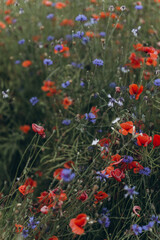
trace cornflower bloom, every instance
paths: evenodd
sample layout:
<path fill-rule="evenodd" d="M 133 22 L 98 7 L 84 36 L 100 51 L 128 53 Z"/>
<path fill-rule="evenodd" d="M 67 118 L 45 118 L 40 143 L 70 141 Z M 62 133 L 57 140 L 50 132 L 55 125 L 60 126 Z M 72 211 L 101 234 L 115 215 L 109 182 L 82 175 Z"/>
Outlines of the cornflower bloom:
<path fill-rule="evenodd" d="M 116 103 L 117 103 L 116 99 L 112 98 L 110 94 L 107 95 L 109 99 L 108 106 L 109 107 L 113 107 L 115 102 Z"/>
<path fill-rule="evenodd" d="M 45 63 L 43 64 L 49 66 L 53 64 L 53 61 L 50 59 L 44 59 L 43 63 Z"/>
<path fill-rule="evenodd" d="M 127 156 L 125 155 L 122 162 L 129 163 L 131 163 L 133 161 L 133 157 L 131 156 Z"/>
<path fill-rule="evenodd" d="M 142 233 L 142 227 L 141 227 L 136 224 L 134 224 L 133 226 L 132 224 L 132 229 L 135 235 L 139 235 L 137 234 Z"/>
<path fill-rule="evenodd" d="M 35 221 L 34 217 L 35 216 L 31 217 L 30 216 L 28 226 L 32 228 L 33 229 L 37 228 L 35 227 L 41 222 L 39 221 Z"/>
<path fill-rule="evenodd" d="M 73 173 L 71 169 L 63 169 L 61 173 L 61 178 L 62 178 L 64 182 L 69 182 L 74 179 L 75 175 L 75 173 Z"/>
<path fill-rule="evenodd" d="M 39 99 L 36 97 L 31 97 L 33 98 L 29 98 L 31 99 L 29 100 L 32 105 L 33 106 L 39 102 Z"/>
<path fill-rule="evenodd" d="M 77 21 L 78 21 L 82 22 L 87 21 L 87 17 L 85 15 L 81 14 L 80 14 L 74 19 Z"/>
<path fill-rule="evenodd" d="M 154 226 L 155 222 L 154 221 L 150 221 L 147 225 L 142 226 L 142 228 L 144 231 L 148 231 Z"/>
<path fill-rule="evenodd" d="M 51 13 L 47 15 L 46 18 L 49 19 L 53 19 L 54 18 L 54 14 Z"/>
<path fill-rule="evenodd" d="M 139 173 L 143 175 L 149 176 L 151 172 L 151 169 L 147 167 L 146 167 L 142 169 L 140 169 Z"/>
<path fill-rule="evenodd" d="M 93 123 L 97 122 L 96 121 L 96 116 L 92 113 L 90 112 L 88 115 L 87 113 L 85 114 L 86 120 L 88 120 Z"/>
<path fill-rule="evenodd" d="M 158 220 L 158 216 L 152 215 L 151 220 L 152 221 L 153 221 L 158 224 L 160 224 L 160 220 Z"/>
<path fill-rule="evenodd" d="M 94 59 L 92 63 L 97 66 L 103 66 L 103 62 L 104 64 L 103 60 L 99 59 L 95 59 L 95 61 Z"/>
<path fill-rule="evenodd" d="M 47 41 L 53 41 L 54 40 L 54 36 L 48 36 L 47 39 Z"/>
<path fill-rule="evenodd" d="M 155 79 L 154 82 L 155 87 L 156 86 L 160 86 L 160 79 Z"/>
<path fill-rule="evenodd" d="M 74 35 L 73 33 L 73 37 L 77 38 L 82 39 L 83 35 L 84 37 L 84 32 L 82 31 L 77 31 Z"/>
<path fill-rule="evenodd" d="M 67 126 L 70 125 L 71 121 L 72 120 L 66 119 L 62 121 L 62 124 Z"/>
<path fill-rule="evenodd" d="M 18 41 L 18 45 L 19 44 L 21 45 L 25 43 L 25 39 L 22 39 Z"/>
<path fill-rule="evenodd" d="M 30 231 L 26 229 L 23 229 L 22 231 L 22 235 L 25 239 L 26 238 L 29 236 L 28 232 Z"/>
<path fill-rule="evenodd" d="M 134 195 L 138 195 L 139 193 L 135 191 L 135 186 L 131 188 L 128 187 L 128 185 L 125 185 L 124 190 L 128 191 L 127 192 L 125 195 L 125 198 L 129 196 L 130 196 L 130 200 L 131 198 L 132 200 Z"/>

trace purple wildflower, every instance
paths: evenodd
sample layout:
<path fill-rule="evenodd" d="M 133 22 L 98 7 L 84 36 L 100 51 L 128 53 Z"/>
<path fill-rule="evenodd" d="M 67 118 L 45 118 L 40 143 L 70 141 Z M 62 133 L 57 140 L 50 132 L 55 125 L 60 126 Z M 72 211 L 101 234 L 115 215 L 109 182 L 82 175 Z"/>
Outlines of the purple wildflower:
<path fill-rule="evenodd" d="M 103 66 L 103 60 L 99 59 L 95 59 L 95 61 L 94 59 L 92 63 L 97 66 Z"/>
<path fill-rule="evenodd" d="M 71 121 L 72 120 L 66 119 L 62 121 L 62 124 L 67 126 L 70 125 Z"/>
<path fill-rule="evenodd" d="M 39 102 L 39 99 L 36 97 L 31 97 L 33 98 L 29 98 L 31 99 L 29 100 L 32 105 L 33 106 Z"/>
<path fill-rule="evenodd" d="M 53 61 L 50 59 L 44 59 L 43 63 L 45 63 L 43 64 L 49 66 L 53 64 Z"/>
<path fill-rule="evenodd" d="M 71 169 L 63 169 L 61 173 L 61 178 L 62 178 L 64 182 L 69 182 L 74 179 L 75 175 L 75 173 L 73 173 Z"/>
<path fill-rule="evenodd" d="M 74 19 L 77 21 L 78 21 L 82 22 L 87 21 L 87 17 L 85 15 L 81 14 L 80 14 Z"/>
<path fill-rule="evenodd" d="M 131 163 L 133 161 L 133 157 L 131 156 L 127 156 L 125 155 L 122 162 L 129 163 Z"/>
<path fill-rule="evenodd" d="M 139 193 L 135 191 L 135 186 L 131 188 L 128 187 L 128 185 L 125 185 L 124 190 L 128 191 L 127 192 L 125 195 L 125 198 L 129 196 L 130 196 L 130 200 L 131 198 L 132 200 L 134 195 L 138 195 Z"/>
<path fill-rule="evenodd" d="M 132 229 L 135 235 L 139 235 L 137 234 L 142 233 L 142 227 L 141 227 L 136 224 L 134 224 L 133 226 L 132 224 Z"/>
<path fill-rule="evenodd" d="M 151 172 L 151 169 L 147 167 L 146 167 L 142 169 L 140 169 L 139 174 L 140 174 L 144 175 L 149 176 Z"/>

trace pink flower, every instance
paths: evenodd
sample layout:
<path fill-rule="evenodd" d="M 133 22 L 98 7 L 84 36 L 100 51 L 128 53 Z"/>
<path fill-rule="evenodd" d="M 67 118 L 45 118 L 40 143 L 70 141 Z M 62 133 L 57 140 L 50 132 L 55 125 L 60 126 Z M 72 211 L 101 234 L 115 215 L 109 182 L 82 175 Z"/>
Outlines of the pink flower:
<path fill-rule="evenodd" d="M 34 123 L 33 122 L 32 127 L 33 131 L 37 133 L 43 138 L 47 137 L 46 136 L 45 131 L 44 133 L 45 129 L 41 126 L 38 125 Z"/>

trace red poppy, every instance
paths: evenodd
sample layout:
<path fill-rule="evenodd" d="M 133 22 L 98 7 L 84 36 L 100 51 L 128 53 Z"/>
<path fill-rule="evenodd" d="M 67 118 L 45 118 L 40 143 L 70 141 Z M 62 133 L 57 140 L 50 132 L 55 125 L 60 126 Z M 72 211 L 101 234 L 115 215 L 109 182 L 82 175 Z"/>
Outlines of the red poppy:
<path fill-rule="evenodd" d="M 83 202 L 87 200 L 88 198 L 88 193 L 87 195 L 86 191 L 82 191 L 84 192 L 80 192 L 78 193 L 79 197 L 78 195 L 77 199 L 82 201 Z"/>
<path fill-rule="evenodd" d="M 152 64 L 155 68 L 157 66 L 157 62 L 155 58 L 148 57 L 146 60 L 146 65 L 151 66 Z"/>
<path fill-rule="evenodd" d="M 130 85 L 129 86 L 129 91 L 130 95 L 135 95 L 135 99 L 138 100 L 140 95 L 141 94 L 143 90 L 143 86 L 141 85 L 139 88 L 137 84 L 132 84 Z"/>
<path fill-rule="evenodd" d="M 32 62 L 29 60 L 27 60 L 23 62 L 22 65 L 22 66 L 26 68 L 32 65 Z"/>
<path fill-rule="evenodd" d="M 47 240 L 59 240 L 58 237 L 54 236 L 52 236 L 52 237 Z"/>
<path fill-rule="evenodd" d="M 144 168 L 143 167 L 140 163 L 136 161 L 132 161 L 132 162 L 127 164 L 123 162 L 121 168 L 122 171 L 127 170 L 129 169 L 130 171 L 132 168 L 134 173 L 139 173 L 140 170 Z"/>
<path fill-rule="evenodd" d="M 25 183 L 19 187 L 19 191 L 24 195 L 26 195 L 30 193 L 33 193 L 34 192 L 34 188 L 37 187 L 37 182 L 32 179 L 33 178 L 29 178 L 27 179 L 26 179 Z"/>
<path fill-rule="evenodd" d="M 5 29 L 6 27 L 6 25 L 2 22 L 0 20 L 0 27 L 1 29 Z"/>
<path fill-rule="evenodd" d="M 121 124 L 120 125 L 122 129 L 121 129 L 118 131 L 124 135 L 128 135 L 126 134 L 131 133 L 132 134 L 134 130 L 133 122 L 131 121 L 126 122 Z"/>
<path fill-rule="evenodd" d="M 109 144 L 110 140 L 111 139 L 104 138 L 102 139 L 100 139 L 98 143 L 101 147 L 105 147 L 104 146 Z"/>
<path fill-rule="evenodd" d="M 64 8 L 65 6 L 66 8 L 66 4 L 62 2 L 58 2 L 55 4 L 55 8 L 60 9 Z"/>
<path fill-rule="evenodd" d="M 23 226 L 19 224 L 15 224 L 16 231 L 15 229 L 16 233 L 18 233 L 22 232 L 23 228 Z"/>
<path fill-rule="evenodd" d="M 156 134 L 155 134 L 153 138 L 153 146 L 154 144 L 153 149 L 156 147 L 160 146 L 160 135 Z"/>
<path fill-rule="evenodd" d="M 143 133 L 141 134 L 137 137 L 137 144 L 140 146 L 144 145 L 142 146 L 147 147 L 150 142 L 151 144 L 152 138 L 153 137 L 146 135 L 148 134 Z"/>
<path fill-rule="evenodd" d="M 60 24 L 60 26 L 69 26 L 73 27 L 75 24 L 73 20 L 71 19 L 64 19 Z"/>
<path fill-rule="evenodd" d="M 46 130 L 41 126 L 38 125 L 34 123 L 32 125 L 32 130 L 37 133 L 43 138 L 47 137 L 46 136 L 44 131 Z"/>
<path fill-rule="evenodd" d="M 83 227 L 86 225 L 87 221 L 87 215 L 83 213 L 79 214 L 76 218 L 71 219 L 69 225 L 71 228 L 73 233 L 80 235 L 84 233 L 84 231 Z"/>
<path fill-rule="evenodd" d="M 64 168 L 59 168 L 55 170 L 53 174 L 53 177 L 58 180 L 61 180 L 61 173 L 63 169 Z"/>
<path fill-rule="evenodd" d="M 8 5 L 6 6 L 13 5 L 15 2 L 15 0 L 7 0 L 5 4 Z"/>
<path fill-rule="evenodd" d="M 99 191 L 99 192 L 94 195 L 94 196 L 96 200 L 94 203 L 96 204 L 100 201 L 108 197 L 109 195 L 102 191 Z"/>
<path fill-rule="evenodd" d="M 118 162 L 121 158 L 122 157 L 118 154 L 111 156 L 112 159 L 110 160 L 113 161 Z"/>
<path fill-rule="evenodd" d="M 43 4 L 46 6 L 52 6 L 53 3 L 52 2 L 47 0 L 43 0 L 42 3 Z"/>
<path fill-rule="evenodd" d="M 137 68 L 141 68 L 141 64 L 145 63 L 144 62 L 144 58 L 140 57 L 137 57 L 135 53 L 131 53 L 130 57 L 129 58 L 131 63 L 129 64 L 132 68 L 136 69 Z"/>
<path fill-rule="evenodd" d="M 68 162 L 64 163 L 64 168 L 72 168 L 72 167 L 74 164 L 74 162 L 70 160 L 71 161 L 66 161 Z"/>
<path fill-rule="evenodd" d="M 65 97 L 63 100 L 62 104 L 63 104 L 64 109 L 68 109 L 70 105 L 72 105 L 73 102 L 71 98 L 69 97 Z"/>
<path fill-rule="evenodd" d="M 122 179 L 125 178 L 125 174 L 124 173 L 121 169 L 118 168 L 112 171 L 111 172 L 112 177 L 113 177 L 119 182 L 121 182 Z"/>
<path fill-rule="evenodd" d="M 101 110 L 99 109 L 98 109 L 94 106 L 93 106 L 90 111 L 92 113 L 96 116 L 96 119 L 98 117 L 97 113 Z"/>
<path fill-rule="evenodd" d="M 29 131 L 31 127 L 28 125 L 22 125 L 24 126 L 20 126 L 20 130 L 24 133 L 27 134 Z"/>

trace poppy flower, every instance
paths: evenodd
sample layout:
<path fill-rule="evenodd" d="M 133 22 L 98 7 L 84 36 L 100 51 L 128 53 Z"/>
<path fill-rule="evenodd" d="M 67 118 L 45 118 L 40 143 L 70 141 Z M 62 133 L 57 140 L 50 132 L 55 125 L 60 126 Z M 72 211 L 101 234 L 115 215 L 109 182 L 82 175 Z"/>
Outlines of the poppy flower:
<path fill-rule="evenodd" d="M 2 22 L 0 20 L 0 27 L 1 29 L 5 29 L 6 27 L 6 25 Z"/>
<path fill-rule="evenodd" d="M 19 224 L 15 224 L 16 231 L 15 229 L 16 233 L 18 233 L 22 232 L 23 228 L 23 226 Z"/>
<path fill-rule="evenodd" d="M 66 5 L 66 4 L 62 2 L 57 2 L 55 5 L 56 10 L 57 9 L 61 9 L 67 6 Z"/>
<path fill-rule="evenodd" d="M 71 161 L 66 161 L 68 162 L 64 163 L 64 167 L 67 168 L 72 168 L 72 167 L 74 164 L 74 162 L 70 160 Z"/>
<path fill-rule="evenodd" d="M 144 58 L 140 57 L 137 57 L 135 53 L 131 53 L 130 57 L 129 58 L 131 63 L 129 64 L 132 68 L 137 69 L 137 68 L 141 68 L 141 64 L 145 63 L 144 62 Z"/>
<path fill-rule="evenodd" d="M 71 219 L 69 225 L 71 228 L 73 233 L 78 234 L 76 235 L 80 235 L 84 233 L 84 231 L 83 227 L 86 225 L 87 221 L 87 215 L 83 213 L 79 214 L 76 218 Z"/>
<path fill-rule="evenodd" d="M 15 0 L 7 0 L 5 4 L 8 5 L 6 6 L 13 5 L 15 2 Z"/>
<path fill-rule="evenodd" d="M 61 173 L 63 169 L 64 168 L 59 168 L 55 170 L 53 176 L 55 179 L 59 180 L 63 179 L 61 177 Z"/>
<path fill-rule="evenodd" d="M 77 199 L 82 201 L 83 202 L 87 200 L 88 198 L 88 193 L 87 195 L 86 191 L 82 191 L 84 192 L 80 192 L 78 193 L 79 197 L 78 195 Z"/>
<path fill-rule="evenodd" d="M 47 240 L 59 240 L 56 236 L 52 236 L 52 237 Z"/>
<path fill-rule="evenodd" d="M 90 111 L 92 113 L 96 116 L 96 119 L 98 117 L 97 114 L 100 110 L 101 109 L 97 109 L 95 106 L 93 106 Z"/>
<path fill-rule="evenodd" d="M 40 212 L 44 213 L 42 214 L 47 214 L 49 210 L 49 207 L 47 206 L 43 206 L 40 210 Z"/>
<path fill-rule="evenodd" d="M 53 3 L 52 2 L 47 0 L 43 0 L 42 3 L 44 5 L 50 7 L 48 6 L 52 6 Z"/>
<path fill-rule="evenodd" d="M 71 98 L 69 97 L 65 97 L 63 100 L 62 104 L 63 104 L 64 109 L 68 109 L 70 105 L 72 105 L 73 102 Z"/>
<path fill-rule="evenodd" d="M 44 131 L 46 130 L 41 126 L 38 125 L 34 123 L 32 125 L 32 130 L 37 133 L 43 138 L 47 137 L 46 136 Z"/>
<path fill-rule="evenodd" d="M 22 185 L 18 188 L 20 192 L 24 195 L 26 195 L 30 193 L 33 193 L 34 192 L 34 188 L 37 187 L 37 182 L 32 179 L 33 178 L 28 178 L 28 180 L 27 178 L 24 184 L 25 185 Z"/>
<path fill-rule="evenodd" d="M 148 134 L 142 133 L 144 134 L 140 134 L 137 138 L 137 144 L 140 146 L 144 145 L 142 146 L 147 147 L 150 142 L 151 144 L 152 138 L 153 137 L 146 135 Z"/>
<path fill-rule="evenodd" d="M 22 66 L 26 68 L 32 65 L 32 62 L 29 60 L 27 60 L 23 62 L 22 65 Z"/>
<path fill-rule="evenodd" d="M 128 135 L 126 134 L 131 133 L 132 134 L 134 130 L 133 122 L 131 121 L 126 122 L 121 124 L 120 125 L 122 129 L 121 129 L 118 131 L 124 135 Z"/>
<path fill-rule="evenodd" d="M 156 147 L 160 146 L 160 135 L 156 134 L 155 134 L 153 138 L 153 146 L 154 144 L 153 149 Z"/>
<path fill-rule="evenodd" d="M 99 191 L 99 192 L 94 195 L 94 196 L 96 200 L 94 203 L 96 204 L 100 201 L 108 197 L 109 195 L 102 191 Z"/>
<path fill-rule="evenodd" d="M 130 95 L 134 95 L 136 100 L 138 100 L 140 95 L 141 94 L 143 90 L 143 86 L 142 85 L 139 87 L 138 88 L 137 84 L 132 84 L 130 85 L 129 86 L 129 91 Z"/>
<path fill-rule="evenodd" d="M 146 65 L 151 66 L 152 64 L 155 68 L 157 66 L 157 62 L 155 58 L 148 57 L 146 60 Z"/>
<path fill-rule="evenodd" d="M 28 125 L 22 125 L 24 126 L 20 126 L 20 130 L 24 133 L 27 134 L 29 131 L 31 127 Z"/>
<path fill-rule="evenodd" d="M 125 174 L 124 173 L 121 169 L 118 168 L 112 171 L 111 172 L 112 177 L 113 177 L 119 182 L 121 182 L 122 179 L 125 178 Z"/>

